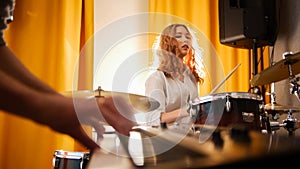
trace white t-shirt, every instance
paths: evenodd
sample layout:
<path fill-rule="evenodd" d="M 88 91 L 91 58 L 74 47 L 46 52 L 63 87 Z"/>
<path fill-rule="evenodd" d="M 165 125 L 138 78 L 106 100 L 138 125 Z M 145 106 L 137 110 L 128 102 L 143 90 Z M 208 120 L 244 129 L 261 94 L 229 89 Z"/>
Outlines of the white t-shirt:
<path fill-rule="evenodd" d="M 183 110 L 186 110 L 188 105 L 188 101 L 192 101 L 198 97 L 198 91 L 197 84 L 194 83 L 188 75 L 189 68 L 184 73 L 184 83 L 178 79 L 167 78 L 162 71 L 156 71 L 151 74 L 148 78 L 145 83 L 145 95 L 152 98 L 156 99 L 160 104 L 159 108 L 151 112 L 147 112 L 145 116 L 147 125 L 156 126 L 160 126 L 160 119 L 161 113 L 175 110 L 179 108 L 183 108 Z"/>

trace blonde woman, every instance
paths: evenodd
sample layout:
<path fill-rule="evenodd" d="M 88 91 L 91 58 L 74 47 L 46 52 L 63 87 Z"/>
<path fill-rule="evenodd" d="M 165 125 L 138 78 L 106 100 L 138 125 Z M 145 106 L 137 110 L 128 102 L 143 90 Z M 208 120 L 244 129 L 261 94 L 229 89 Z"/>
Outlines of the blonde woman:
<path fill-rule="evenodd" d="M 175 122 L 184 122 L 181 120 L 186 119 L 189 121 L 189 115 L 187 111 L 188 102 L 198 98 L 198 84 L 203 81 L 204 74 L 202 60 L 202 51 L 199 47 L 193 33 L 186 25 L 180 24 L 171 24 L 165 28 L 159 37 L 153 47 L 154 57 L 158 58 L 158 65 L 156 69 L 148 78 L 145 83 L 145 94 L 158 100 L 160 104 L 160 107 L 154 111 L 150 112 L 146 114 L 146 124 L 153 126 L 159 126 L 162 121 L 168 124 Z"/>

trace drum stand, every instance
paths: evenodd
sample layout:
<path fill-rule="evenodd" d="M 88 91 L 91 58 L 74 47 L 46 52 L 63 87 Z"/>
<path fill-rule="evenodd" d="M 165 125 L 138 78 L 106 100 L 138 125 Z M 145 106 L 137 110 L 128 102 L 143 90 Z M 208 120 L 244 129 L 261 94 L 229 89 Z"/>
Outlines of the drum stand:
<path fill-rule="evenodd" d="M 267 128 L 267 132 L 271 134 L 274 134 L 276 130 L 279 130 L 281 126 L 282 127 L 288 131 L 288 135 L 291 136 L 293 136 L 295 134 L 295 130 L 298 129 L 298 120 L 292 115 L 293 111 L 292 109 L 288 110 L 287 111 L 288 114 L 286 119 L 284 119 L 282 124 L 276 121 L 271 121 L 265 122 L 268 124 Z"/>
<path fill-rule="evenodd" d="M 275 133 L 275 131 L 280 129 L 279 126 L 279 122 L 276 121 L 280 118 L 279 112 L 276 110 L 265 110 L 264 108 L 264 113 L 261 118 L 262 118 L 262 123 L 264 124 L 263 128 L 266 128 L 263 131 L 263 133 L 267 133 L 271 134 Z M 270 93 L 268 93 L 270 96 L 271 105 L 276 105 L 276 102 L 275 97 L 276 99 L 275 90 L 275 85 L 273 81 L 270 86 Z"/>
<path fill-rule="evenodd" d="M 283 127 L 288 131 L 288 135 L 290 136 L 294 135 L 295 131 L 298 127 L 299 126 L 297 124 L 298 120 L 292 116 L 292 112 L 293 112 L 292 110 L 288 110 L 288 115 L 286 119 L 284 120 L 283 121 Z"/>
<path fill-rule="evenodd" d="M 268 110 L 262 117 L 262 121 L 264 122 L 266 130 L 265 132 L 272 134 L 276 132 L 275 131 L 280 129 L 280 127 L 284 127 L 288 132 L 288 135 L 294 135 L 295 130 L 298 128 L 298 120 L 292 116 L 292 113 L 296 111 L 292 109 L 286 109 L 288 110 L 283 110 L 288 114 L 286 119 L 284 119 L 282 124 L 276 121 L 280 118 L 279 117 L 279 112 L 276 110 Z M 271 105 L 276 105 L 274 87 L 274 83 L 271 83 L 271 90 L 270 94 L 271 98 Z M 270 118 L 273 120 L 275 120 L 275 121 L 271 121 Z M 268 115 L 268 114 L 272 116 L 271 117 L 269 116 Z M 297 88 L 298 90 L 298 87 Z"/>
<path fill-rule="evenodd" d="M 284 128 L 288 131 L 289 135 L 294 135 L 295 130 L 298 128 L 297 124 L 298 120 L 292 116 L 292 114 L 293 110 L 288 110 L 288 114 L 287 118 L 283 121 L 284 125 Z M 299 78 L 292 75 L 291 67 L 289 63 L 290 82 L 291 87 L 290 90 L 290 94 L 295 94 L 298 100 L 300 101 L 299 90 L 299 84 L 296 82 L 299 81 Z"/>
<path fill-rule="evenodd" d="M 287 52 L 283 54 L 284 59 L 286 59 L 286 61 L 284 64 L 288 66 L 289 82 L 291 86 L 290 90 L 290 94 L 295 94 L 298 100 L 300 101 L 300 97 L 299 93 L 300 93 L 298 81 L 299 81 L 299 77 L 295 77 L 295 75 L 293 75 L 292 68 L 293 60 L 288 60 L 288 57 L 292 55 L 292 53 L 288 52 Z M 292 109 L 288 109 L 290 110 L 285 110 L 288 114 L 286 119 L 284 120 L 282 125 L 278 124 L 276 124 L 271 128 L 278 129 L 280 128 L 278 127 L 283 127 L 288 131 L 288 135 L 290 136 L 295 134 L 295 131 L 298 127 L 297 122 L 298 124 L 298 120 L 292 115 L 293 111 Z"/>

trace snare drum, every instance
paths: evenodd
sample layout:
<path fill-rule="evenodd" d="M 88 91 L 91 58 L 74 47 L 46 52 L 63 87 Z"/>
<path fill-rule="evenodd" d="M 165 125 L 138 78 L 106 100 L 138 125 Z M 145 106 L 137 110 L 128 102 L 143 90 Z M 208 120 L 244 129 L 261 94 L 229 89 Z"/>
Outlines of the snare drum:
<path fill-rule="evenodd" d="M 244 92 L 229 92 L 224 93 L 210 94 L 199 98 L 198 100 L 191 103 L 189 111 L 191 116 L 194 120 L 196 124 L 204 125 L 217 126 L 228 127 L 237 125 L 241 126 L 245 126 L 247 128 L 257 130 L 261 130 L 261 106 L 263 105 L 263 101 L 261 96 L 256 94 Z"/>
<path fill-rule="evenodd" d="M 54 169 L 85 169 L 87 165 L 90 158 L 90 153 L 88 152 L 75 152 L 60 150 L 56 150 L 54 154 L 53 163 Z"/>

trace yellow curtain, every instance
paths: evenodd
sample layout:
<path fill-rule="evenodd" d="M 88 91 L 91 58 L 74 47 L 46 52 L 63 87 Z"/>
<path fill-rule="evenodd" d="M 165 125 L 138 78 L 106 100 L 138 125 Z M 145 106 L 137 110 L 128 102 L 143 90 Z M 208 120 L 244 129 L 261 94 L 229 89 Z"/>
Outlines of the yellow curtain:
<path fill-rule="evenodd" d="M 249 80 L 251 79 L 251 51 L 247 49 L 235 48 L 227 46 L 221 44 L 219 38 L 219 29 L 218 6 L 218 0 L 153 0 L 149 0 L 149 11 L 151 12 L 162 13 L 175 16 L 183 19 L 203 33 L 210 42 L 213 48 L 211 51 L 206 53 L 204 57 L 206 69 L 213 73 L 207 75 L 204 82 L 200 87 L 200 96 L 209 94 L 214 87 L 220 82 L 239 64 L 242 64 L 232 75 L 218 91 L 219 92 L 246 92 L 249 90 L 250 86 Z M 213 61 L 212 56 L 214 49 L 217 56 Z M 168 19 L 164 24 L 170 24 Z M 220 62 L 220 64 L 216 63 Z"/>
<path fill-rule="evenodd" d="M 77 78 L 75 77 L 78 73 L 76 67 L 78 60 L 80 49 L 84 43 L 93 33 L 93 1 L 83 0 L 45 0 L 41 1 L 31 0 L 16 0 L 16 7 L 14 13 L 14 22 L 9 25 L 9 29 L 5 33 L 5 38 L 8 45 L 19 58 L 35 75 L 58 91 L 74 90 Z M 26 168 L 35 169 L 48 169 L 53 168 L 52 164 L 52 160 L 55 150 L 78 151 L 86 150 L 78 143 L 68 136 L 54 132 L 47 127 L 34 123 L 29 120 L 21 118 L 1 112 L 0 115 L 0 146 L 1 150 L 0 155 L 0 167 L 8 169 Z"/>

